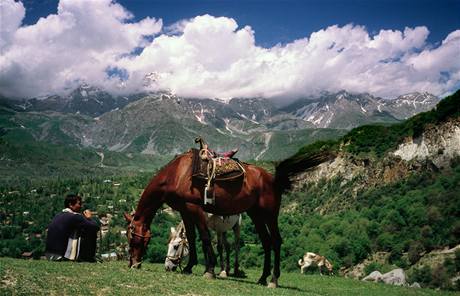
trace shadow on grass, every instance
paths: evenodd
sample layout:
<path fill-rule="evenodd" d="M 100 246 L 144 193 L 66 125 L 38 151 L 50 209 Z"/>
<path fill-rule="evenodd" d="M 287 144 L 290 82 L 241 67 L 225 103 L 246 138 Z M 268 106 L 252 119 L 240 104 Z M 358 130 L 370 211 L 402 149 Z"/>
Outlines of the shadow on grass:
<path fill-rule="evenodd" d="M 253 281 L 246 278 L 240 278 L 228 277 L 226 278 L 217 278 L 218 280 L 229 281 L 237 282 L 241 283 L 248 284 L 261 287 L 266 287 L 268 290 L 268 287 L 266 286 L 261 285 L 256 282 Z M 293 291 L 304 292 L 308 292 L 308 290 L 304 290 L 297 287 L 279 285 L 278 288 L 285 289 Z"/>

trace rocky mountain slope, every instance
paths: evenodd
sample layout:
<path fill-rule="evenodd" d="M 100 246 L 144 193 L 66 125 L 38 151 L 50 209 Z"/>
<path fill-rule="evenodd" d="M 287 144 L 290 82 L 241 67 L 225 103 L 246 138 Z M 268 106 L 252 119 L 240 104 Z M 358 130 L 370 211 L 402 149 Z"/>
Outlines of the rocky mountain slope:
<path fill-rule="evenodd" d="M 413 173 L 425 171 L 438 171 L 450 168 L 451 161 L 456 161 L 460 156 L 460 130 L 459 105 L 460 90 L 457 93 L 438 104 L 437 108 L 429 112 L 422 113 L 402 123 L 391 126 L 364 126 L 354 129 L 338 141 L 334 142 L 321 142 L 302 148 L 297 155 L 283 162 L 286 172 L 290 177 L 294 190 L 300 190 L 306 186 L 315 186 L 325 180 L 341 179 L 340 186 L 344 186 L 349 182 L 353 183 L 353 195 L 365 188 L 380 186 L 406 178 Z M 329 212 L 328 204 L 324 204 L 320 211 Z M 336 196 L 331 198 L 341 199 L 342 192 L 337 192 Z"/>
<path fill-rule="evenodd" d="M 129 104 L 121 110 L 113 110 L 95 118 L 79 114 L 67 114 L 56 112 L 20 112 L 3 107 L 0 117 L 2 132 L 5 137 L 19 145 L 23 138 L 56 145 L 66 145 L 123 153 L 127 155 L 142 154 L 166 158 L 170 158 L 189 149 L 195 145 L 194 138 L 202 135 L 216 151 L 223 151 L 239 147 L 238 157 L 245 160 L 250 159 L 262 160 L 279 159 L 294 154 L 300 146 L 317 140 L 334 138 L 343 135 L 344 131 L 327 129 L 284 129 L 291 119 L 280 120 L 282 126 L 278 127 L 277 122 L 272 120 L 269 127 L 263 123 L 264 118 L 255 116 L 255 120 L 249 120 L 231 108 L 214 110 L 213 104 L 220 108 L 221 102 L 211 101 L 205 106 L 196 100 L 182 100 L 176 97 L 163 94 L 144 97 Z M 250 108 L 244 108 L 245 112 L 249 112 Z M 238 107 L 243 108 L 239 102 Z"/>
<path fill-rule="evenodd" d="M 460 118 L 451 118 L 439 125 L 432 125 L 427 127 L 422 134 L 416 137 L 408 136 L 396 147 L 385 154 L 383 158 L 376 158 L 372 155 L 358 155 L 348 152 L 344 149 L 339 149 L 335 156 L 312 169 L 295 174 L 292 178 L 294 190 L 303 188 L 307 186 L 314 186 L 322 181 L 340 179 L 340 187 L 351 191 L 349 197 L 356 198 L 360 191 L 371 188 L 391 183 L 404 179 L 417 172 L 434 172 L 450 168 L 451 162 L 460 157 Z M 347 204 L 353 201 L 343 201 L 343 191 L 338 191 L 335 196 L 330 196 L 330 200 L 318 208 L 321 214 L 337 210 L 341 203 L 346 208 Z M 353 186 L 346 186 L 350 181 Z"/>
<path fill-rule="evenodd" d="M 82 114 L 95 117 L 116 109 L 121 109 L 129 103 L 141 98 L 146 94 L 134 94 L 126 96 L 114 96 L 103 90 L 86 84 L 83 84 L 65 96 L 54 95 L 37 98 L 19 100 L 6 100 L 4 97 L 3 101 L 8 101 L 8 107 L 18 111 L 51 111 L 76 114 Z"/>
<path fill-rule="evenodd" d="M 65 143 L 85 147 L 125 153 L 138 153 L 170 157 L 191 148 L 195 136 L 203 136 L 215 150 L 220 151 L 239 148 L 238 156 L 242 159 L 269 160 L 281 160 L 293 154 L 303 145 L 319 140 L 333 139 L 344 134 L 348 128 L 371 122 L 394 122 L 399 120 L 391 112 L 398 116 L 429 109 L 437 99 L 427 94 L 408 95 L 400 98 L 393 102 L 387 102 L 367 94 L 353 94 L 343 91 L 336 94 L 329 94 L 315 100 L 301 100 L 283 109 L 277 108 L 271 101 L 260 98 L 235 98 L 227 100 L 182 98 L 167 92 L 118 97 L 112 96 L 102 90 L 87 85 L 83 85 L 65 97 L 52 96 L 44 99 L 33 99 L 21 102 L 2 99 L 2 104 L 16 113 L 9 120 L 17 123 L 14 127 L 23 126 L 37 141 L 46 141 L 57 144 Z M 4 127 L 11 132 L 9 123 Z"/>
<path fill-rule="evenodd" d="M 432 111 L 421 113 L 403 122 L 389 126 L 364 126 L 354 129 L 337 141 L 320 142 L 301 148 L 297 154 L 281 163 L 277 168 L 277 175 L 291 191 L 284 196 L 282 211 L 292 216 L 292 223 L 298 219 L 304 219 L 294 230 L 301 234 L 292 247 L 300 244 L 309 251 L 318 252 L 330 258 L 341 266 L 343 272 L 349 272 L 353 267 L 367 258 L 369 268 L 381 267 L 379 262 L 371 262 L 374 254 L 381 252 L 388 254 L 385 264 L 406 269 L 412 281 L 422 281 L 422 286 L 451 288 L 460 271 L 451 267 L 453 258 L 443 257 L 426 267 L 421 267 L 424 256 L 445 248 L 450 249 L 460 244 L 460 197 L 458 189 L 460 185 L 460 90 L 440 102 Z M 360 276 L 365 275 L 361 269 Z"/>
<path fill-rule="evenodd" d="M 341 91 L 337 93 L 327 93 L 314 97 L 301 98 L 286 106 L 279 108 L 270 101 L 262 98 L 236 98 L 224 100 L 214 99 L 179 98 L 167 92 L 148 94 L 142 93 L 125 96 L 113 96 L 101 89 L 84 84 L 66 96 L 60 96 L 56 95 L 19 101 L 9 101 L 10 107 L 17 110 L 30 111 L 54 111 L 68 113 L 77 113 L 95 117 L 114 110 L 123 109 L 127 104 L 142 98 L 164 95 L 175 98 L 178 102 L 188 102 L 188 111 L 192 111 L 196 116 L 197 120 L 205 119 L 219 127 L 225 126 L 221 119 L 230 112 L 236 117 L 257 123 L 263 122 L 270 123 L 283 129 L 303 127 L 322 128 L 350 129 L 367 123 L 384 122 L 396 122 L 410 117 L 418 113 L 427 111 L 434 107 L 440 99 L 428 93 L 417 93 L 406 94 L 393 99 L 384 99 L 365 93 L 350 93 L 346 91 Z M 0 98 L 0 102 L 6 99 Z"/>
<path fill-rule="evenodd" d="M 371 122 L 395 122 L 406 119 L 418 113 L 430 110 L 439 102 L 438 98 L 428 93 L 413 93 L 404 95 L 394 99 L 384 99 L 373 96 L 369 94 L 354 94 L 344 91 L 333 94 L 327 94 L 314 98 L 307 98 L 299 100 L 290 105 L 283 108 L 282 110 L 311 123 L 316 127 L 321 128 L 341 128 L 350 129 Z"/>

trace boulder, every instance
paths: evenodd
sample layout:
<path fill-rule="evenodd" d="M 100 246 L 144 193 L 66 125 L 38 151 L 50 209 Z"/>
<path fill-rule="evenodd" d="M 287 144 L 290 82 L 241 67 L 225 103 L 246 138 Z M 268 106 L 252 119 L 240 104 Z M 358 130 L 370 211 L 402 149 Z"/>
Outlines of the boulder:
<path fill-rule="evenodd" d="M 406 285 L 406 276 L 404 270 L 400 268 L 391 271 L 382 275 L 381 279 L 384 283 L 389 284 L 400 286 L 402 286 Z"/>
<path fill-rule="evenodd" d="M 374 271 L 367 276 L 362 279 L 362 281 L 372 281 L 376 282 L 381 281 L 382 275 L 379 271 Z"/>
<path fill-rule="evenodd" d="M 411 285 L 409 286 L 412 288 L 421 288 L 420 284 L 417 282 L 415 282 Z"/>

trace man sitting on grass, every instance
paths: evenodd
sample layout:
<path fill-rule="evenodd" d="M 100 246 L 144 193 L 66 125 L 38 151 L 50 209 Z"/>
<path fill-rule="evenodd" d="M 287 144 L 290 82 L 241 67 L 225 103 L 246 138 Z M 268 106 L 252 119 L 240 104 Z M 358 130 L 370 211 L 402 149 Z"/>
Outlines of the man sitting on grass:
<path fill-rule="evenodd" d="M 46 243 L 46 250 L 45 254 L 48 259 L 53 261 L 72 260 L 95 262 L 96 241 L 99 228 L 98 224 L 90 218 L 93 216 L 90 210 L 85 210 L 82 215 L 80 213 L 82 206 L 82 200 L 80 196 L 71 194 L 66 196 L 64 204 L 66 208 L 54 217 L 48 228 Z"/>

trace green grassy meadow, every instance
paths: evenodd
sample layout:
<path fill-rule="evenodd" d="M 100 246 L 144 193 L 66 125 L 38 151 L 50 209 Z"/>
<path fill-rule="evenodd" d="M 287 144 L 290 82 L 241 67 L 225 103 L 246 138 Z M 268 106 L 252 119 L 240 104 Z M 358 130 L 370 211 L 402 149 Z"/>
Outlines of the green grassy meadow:
<path fill-rule="evenodd" d="M 193 275 L 183 275 L 178 272 L 165 273 L 162 264 L 154 264 L 144 263 L 141 270 L 128 270 L 126 261 L 94 263 L 50 262 L 43 260 L 27 260 L 7 258 L 0 258 L 0 295 L 151 295 L 346 295 L 460 295 L 452 292 L 437 291 L 429 289 L 417 289 L 391 286 L 380 283 L 369 283 L 335 276 L 303 275 L 298 273 L 283 272 L 279 281 L 280 288 L 272 289 L 255 284 L 262 271 L 257 269 L 246 269 L 247 278 L 231 278 L 211 280 L 205 279 L 202 275 L 204 268 L 201 264 L 195 267 Z"/>

